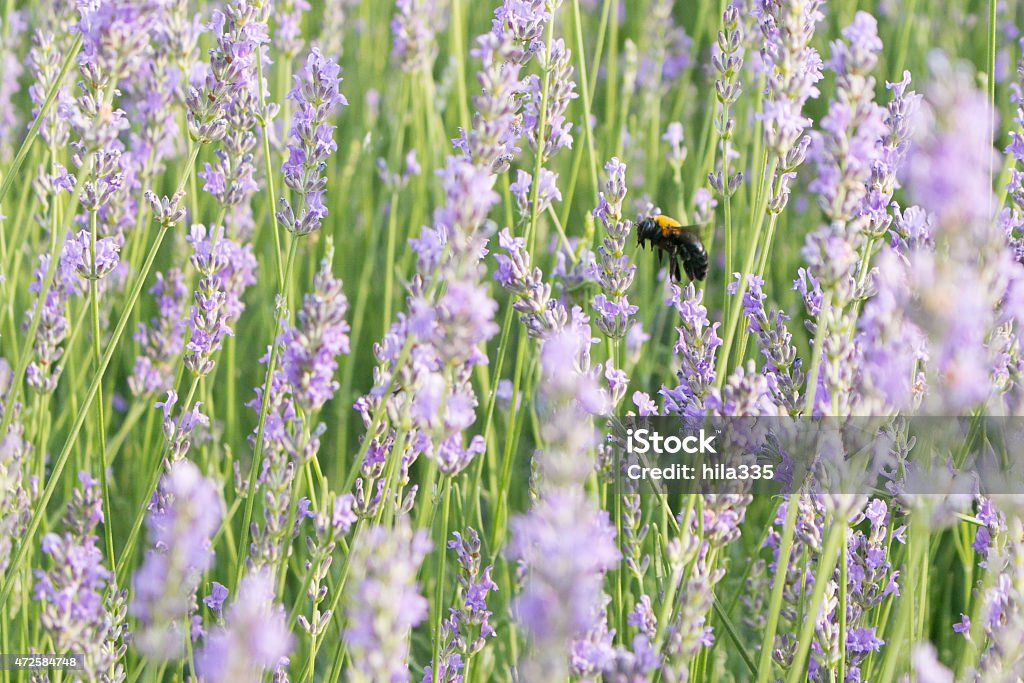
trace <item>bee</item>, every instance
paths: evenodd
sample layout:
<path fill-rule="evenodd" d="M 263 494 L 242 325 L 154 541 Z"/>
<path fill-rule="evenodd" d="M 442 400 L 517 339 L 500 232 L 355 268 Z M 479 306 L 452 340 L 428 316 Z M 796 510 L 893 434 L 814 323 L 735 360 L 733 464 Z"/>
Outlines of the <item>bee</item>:
<path fill-rule="evenodd" d="M 642 219 L 637 226 L 637 243 L 642 249 L 649 241 L 658 254 L 658 261 L 660 266 L 664 254 L 668 254 L 671 278 L 678 283 L 681 279 L 680 262 L 689 280 L 704 280 L 708 270 L 708 258 L 707 253 L 697 231 L 700 225 L 690 225 L 684 226 L 674 219 L 664 215 L 658 215 Z"/>

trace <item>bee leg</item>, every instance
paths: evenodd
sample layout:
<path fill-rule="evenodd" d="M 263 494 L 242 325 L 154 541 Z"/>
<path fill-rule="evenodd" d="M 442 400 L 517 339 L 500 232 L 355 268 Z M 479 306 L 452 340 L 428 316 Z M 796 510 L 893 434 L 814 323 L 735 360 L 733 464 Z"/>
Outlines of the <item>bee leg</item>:
<path fill-rule="evenodd" d="M 663 261 L 664 252 L 660 249 L 656 249 L 658 262 L 659 267 L 660 267 Z"/>
<path fill-rule="evenodd" d="M 671 267 L 670 268 L 670 274 L 672 281 L 676 282 L 680 282 L 680 268 L 678 255 L 673 253 L 670 260 Z"/>

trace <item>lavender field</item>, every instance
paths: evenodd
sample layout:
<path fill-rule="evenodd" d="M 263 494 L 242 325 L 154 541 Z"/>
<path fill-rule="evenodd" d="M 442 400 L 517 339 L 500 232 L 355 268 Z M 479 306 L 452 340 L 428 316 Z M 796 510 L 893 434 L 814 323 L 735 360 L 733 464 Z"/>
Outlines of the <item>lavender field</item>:
<path fill-rule="evenodd" d="M 72 0 L 0 0 L 0 656 L 0 681 L 682 682 L 1024 682 L 1024 491 L 1019 450 L 992 433 L 994 423 L 1024 432 L 1024 9 L 1017 0 Z M 780 466 L 788 487 L 770 492 L 744 485 L 657 493 L 628 486 L 616 426 L 642 418 L 686 426 L 717 420 L 719 443 L 733 455 Z M 841 437 L 812 441 L 808 479 L 796 477 L 781 431 L 754 444 L 735 418 L 837 423 Z M 1001 453 L 1002 489 L 971 465 L 973 452 Z M 72 657 L 31 667 L 12 655 Z M 868 450 L 870 486 L 850 464 Z M 864 449 L 850 444 L 864 424 L 875 434 Z M 704 251 L 708 275 L 690 280 Z M 920 428 L 928 415 L 949 429 Z"/>

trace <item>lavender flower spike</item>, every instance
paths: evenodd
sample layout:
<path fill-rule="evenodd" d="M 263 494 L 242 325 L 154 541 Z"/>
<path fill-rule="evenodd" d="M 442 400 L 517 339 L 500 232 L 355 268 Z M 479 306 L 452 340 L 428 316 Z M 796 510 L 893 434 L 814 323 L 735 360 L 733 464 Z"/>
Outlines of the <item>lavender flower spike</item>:
<path fill-rule="evenodd" d="M 390 24 L 393 38 L 392 57 L 400 64 L 403 71 L 410 73 L 430 68 L 434 61 L 437 51 L 435 35 L 439 28 L 439 14 L 437 0 L 396 0 L 395 13 Z"/>
<path fill-rule="evenodd" d="M 352 550 L 350 582 L 352 594 L 348 601 L 347 624 L 344 634 L 351 653 L 352 670 L 349 681 L 388 681 L 392 683 L 406 683 L 409 679 L 410 630 L 428 616 L 427 600 L 421 596 L 416 578 L 421 564 L 431 545 L 424 530 L 413 532 L 407 523 L 400 523 L 393 530 L 378 526 L 371 527 Z"/>
<path fill-rule="evenodd" d="M 250 245 L 242 247 L 224 236 L 222 227 L 207 229 L 201 225 L 192 225 L 189 241 L 194 249 L 191 260 L 201 276 L 187 325 L 192 334 L 186 347 L 185 365 L 198 376 L 208 374 L 214 367 L 213 355 L 220 348 L 224 336 L 233 334 L 232 325 L 244 308 L 241 298 L 244 289 L 255 282 L 256 261 Z"/>
<path fill-rule="evenodd" d="M 117 660 L 113 652 L 105 651 L 103 637 L 106 633 L 108 618 L 102 597 L 112 574 L 102 563 L 103 554 L 97 546 L 96 526 L 102 521 L 102 502 L 97 482 L 83 471 L 79 476 L 83 488 L 75 492 L 64 518 L 66 530 L 63 534 L 49 533 L 42 539 L 42 553 L 52 559 L 51 569 L 35 572 L 38 579 L 34 592 L 34 597 L 42 603 L 40 618 L 41 625 L 60 651 L 80 653 L 84 658 L 83 667 L 91 681 L 107 673 Z"/>
<path fill-rule="evenodd" d="M 625 336 L 631 325 L 630 317 L 638 311 L 638 307 L 629 304 L 626 293 L 632 283 L 636 268 L 624 253 L 625 243 L 631 230 L 631 220 L 622 218 L 622 204 L 627 190 L 625 179 L 626 165 L 614 157 L 604 166 L 608 176 L 604 192 L 599 194 L 599 204 L 592 214 L 600 220 L 607 233 L 602 245 L 598 247 L 598 283 L 602 291 L 593 299 L 593 305 L 598 314 L 597 327 L 609 337 L 618 338 Z"/>
<path fill-rule="evenodd" d="M 282 606 L 275 602 L 275 583 L 271 572 L 264 570 L 246 575 L 241 581 L 236 599 L 226 610 L 225 626 L 210 634 L 205 645 L 196 658 L 196 667 L 206 683 L 223 683 L 260 680 L 263 673 L 278 666 L 291 650 L 294 639 L 288 629 L 286 615 Z"/>
<path fill-rule="evenodd" d="M 807 100 L 820 94 L 815 84 L 822 79 L 822 60 L 816 49 L 810 46 L 816 24 L 823 18 L 820 0 L 797 2 L 790 0 L 764 0 L 760 14 L 760 24 L 764 38 L 761 59 L 768 85 L 762 118 L 764 125 L 766 143 L 777 159 L 778 180 L 769 202 L 769 210 L 775 213 L 780 213 L 788 202 L 789 192 L 788 185 L 805 156 L 807 139 L 802 135 L 812 122 L 802 111 Z"/>
<path fill-rule="evenodd" d="M 140 621 L 140 629 L 135 638 L 135 642 L 140 651 L 150 657 L 162 660 L 180 658 L 184 652 L 186 634 L 181 631 L 183 621 L 195 607 L 195 592 L 203 575 L 213 562 L 212 537 L 220 525 L 223 510 L 222 502 L 215 484 L 202 476 L 197 467 L 189 461 L 182 460 L 172 465 L 150 505 L 147 523 L 152 548 L 133 578 L 133 600 L 129 611 Z"/>
<path fill-rule="evenodd" d="M 305 235 L 318 230 L 328 211 L 323 199 L 327 179 L 320 176 L 326 160 L 336 149 L 337 145 L 333 138 L 334 126 L 328 122 L 337 106 L 347 106 L 347 100 L 339 91 L 340 67 L 313 48 L 295 78 L 295 86 L 288 96 L 297 106 L 290 131 L 289 157 L 282 166 L 285 184 L 299 195 L 300 203 L 294 208 L 282 198 L 278 219 L 285 228 L 297 235 Z"/>
<path fill-rule="evenodd" d="M 338 386 L 333 378 L 337 367 L 337 357 L 349 351 L 348 325 L 344 317 L 349 306 L 340 281 L 332 276 L 329 257 L 324 259 L 320 270 L 314 277 L 313 291 L 304 296 L 302 308 L 296 313 L 296 325 L 282 332 L 280 342 L 283 346 L 282 369 L 298 405 L 307 412 L 320 409 L 334 394 Z"/>

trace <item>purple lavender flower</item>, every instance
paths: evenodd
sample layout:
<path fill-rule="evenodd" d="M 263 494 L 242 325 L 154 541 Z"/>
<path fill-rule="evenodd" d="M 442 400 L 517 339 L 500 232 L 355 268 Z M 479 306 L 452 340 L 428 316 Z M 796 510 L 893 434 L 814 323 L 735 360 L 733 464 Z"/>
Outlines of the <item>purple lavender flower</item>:
<path fill-rule="evenodd" d="M 276 31 L 274 37 L 274 42 L 277 47 L 288 60 L 292 59 L 301 51 L 305 44 L 302 36 L 301 25 L 304 13 L 311 9 L 311 5 L 305 0 L 286 0 L 274 4 L 274 17 L 276 25 Z"/>
<path fill-rule="evenodd" d="M 763 371 L 774 375 L 775 382 L 772 389 L 776 392 L 776 401 L 792 415 L 800 409 L 800 388 L 803 384 L 803 374 L 801 370 L 801 360 L 796 355 L 796 349 L 792 342 L 792 336 L 785 323 L 790 319 L 783 311 L 773 307 L 767 312 L 764 305 L 766 296 L 762 290 L 763 280 L 753 275 L 748 275 L 748 287 L 743 299 L 744 313 L 748 320 L 748 331 L 757 336 L 758 347 L 765 360 Z"/>
<path fill-rule="evenodd" d="M 530 256 L 525 247 L 525 238 L 513 237 L 507 228 L 499 232 L 499 246 L 507 253 L 494 255 L 499 265 L 495 278 L 506 290 L 516 296 L 513 306 L 532 337 L 543 338 L 564 327 L 567 321 L 568 315 L 564 307 L 551 298 L 551 285 L 544 282 L 542 273 L 539 268 L 531 268 Z"/>
<path fill-rule="evenodd" d="M 858 320 L 857 348 L 864 361 L 858 380 L 858 390 L 865 401 L 879 400 L 884 408 L 904 408 L 913 406 L 915 386 L 917 380 L 916 365 L 927 358 L 927 339 L 923 330 L 904 318 L 903 311 L 910 307 L 911 297 L 905 263 L 895 251 L 884 248 L 878 259 L 875 294 L 866 302 Z"/>
<path fill-rule="evenodd" d="M 861 250 L 869 220 L 863 208 L 873 170 L 882 159 L 882 138 L 887 132 L 882 109 L 873 102 L 875 80 L 870 73 L 877 64 L 877 55 L 882 47 L 874 17 L 864 12 L 858 12 L 852 24 L 843 30 L 845 41 L 833 41 L 829 67 L 838 74 L 837 93 L 821 123 L 823 132 L 812 134 L 812 152 L 818 165 L 818 175 L 810 187 L 819 196 L 819 203 L 830 223 L 808 235 L 803 253 L 808 263 L 808 271 L 820 285 L 830 304 L 827 310 L 820 310 L 813 327 L 823 326 L 822 347 L 813 349 L 813 353 L 821 355 L 821 372 L 816 378 L 818 385 L 804 390 L 813 396 L 815 409 L 824 412 L 848 415 L 855 402 L 850 390 L 856 381 L 853 370 L 856 351 L 853 341 L 856 322 L 848 307 L 858 294 L 857 252 Z"/>
<path fill-rule="evenodd" d="M 525 86 L 519 75 L 521 67 L 522 53 L 513 45 L 512 38 L 498 27 L 497 15 L 503 11 L 499 7 L 495 13 L 496 30 L 478 38 L 471 55 L 482 60 L 482 68 L 477 77 L 483 89 L 482 93 L 473 97 L 475 112 L 470 130 L 460 129 L 460 136 L 452 141 L 455 148 L 481 166 L 495 173 L 503 172 L 508 169 L 511 160 L 520 150 L 517 143 L 522 134 L 522 127 L 518 120 L 521 98 L 517 96 Z"/>
<path fill-rule="evenodd" d="M 991 158 L 986 130 L 976 124 L 988 116 L 988 103 L 983 93 L 976 89 L 965 68 L 950 64 L 936 55 L 932 63 L 936 78 L 928 93 L 932 124 L 918 130 L 908 159 L 907 192 L 921 201 L 922 207 L 935 215 L 934 251 L 927 243 L 909 253 L 907 271 L 908 288 L 915 297 L 904 311 L 905 318 L 925 332 L 928 338 L 927 392 L 925 406 L 930 413 L 958 414 L 988 399 L 993 391 L 990 376 L 1001 373 L 1002 347 L 988 340 L 998 327 L 1018 317 L 1017 294 L 1021 273 L 996 218 L 988 171 Z M 958 302 L 955 312 L 939 302 L 943 296 L 955 296 Z M 940 170 L 930 175 L 924 172 L 927 164 Z M 949 174 L 949 164 L 956 164 L 957 173 Z"/>
<path fill-rule="evenodd" d="M 257 123 L 255 112 L 258 108 L 257 96 L 247 90 L 240 90 L 223 112 L 223 118 L 226 128 L 220 147 L 215 150 L 216 161 L 212 164 L 204 162 L 203 169 L 195 174 L 204 181 L 204 191 L 213 196 L 226 211 L 244 205 L 259 188 L 255 178 L 254 152 L 258 141 L 253 130 Z"/>
<path fill-rule="evenodd" d="M 674 307 L 680 316 L 680 326 L 676 328 L 678 337 L 672 351 L 681 358 L 682 365 L 676 374 L 680 384 L 675 388 L 663 387 L 661 391 L 667 410 L 675 414 L 692 415 L 703 414 L 704 400 L 715 381 L 715 352 L 722 342 L 717 333 L 719 322 L 711 323 L 708 318 L 707 310 L 702 302 L 703 292 L 697 292 L 692 283 L 685 289 L 685 296 L 678 286 L 672 285 L 672 298 L 665 303 Z"/>
<path fill-rule="evenodd" d="M 987 100 L 968 80 L 965 68 L 961 65 L 951 64 L 938 54 L 933 54 L 930 66 L 937 75 L 928 94 L 928 107 L 922 113 L 920 124 L 915 128 L 914 145 L 907 161 L 906 185 L 909 193 L 917 203 L 936 215 L 939 226 L 950 226 L 957 222 L 970 224 L 992 220 L 992 189 L 987 175 L 994 153 L 987 141 L 988 132 L 985 126 L 975 125 L 979 121 L 988 121 L 989 111 Z M 925 164 L 941 164 L 929 171 Z M 955 162 L 955 170 L 949 166 Z"/>
<path fill-rule="evenodd" d="M 104 638 L 111 624 L 111 616 L 106 609 L 104 595 L 112 574 L 103 564 L 103 554 L 97 546 L 96 526 L 103 521 L 98 483 L 83 471 L 79 476 L 83 488 L 77 490 L 69 505 L 64 519 L 67 530 L 62 534 L 52 532 L 45 535 L 42 541 L 42 553 L 50 558 L 52 567 L 45 571 L 37 570 L 34 597 L 42 603 L 40 624 L 59 649 L 84 655 L 83 669 L 89 676 L 96 677 L 111 670 L 118 658 L 117 653 L 105 648 Z"/>
<path fill-rule="evenodd" d="M 40 316 L 33 347 L 33 359 L 26 369 L 26 379 L 29 387 L 43 393 L 51 393 L 56 390 L 63 366 L 58 364 L 65 352 L 61 345 L 68 333 L 68 321 L 65 313 L 67 301 L 74 290 L 69 281 L 74 282 L 76 275 L 68 260 L 60 258 L 53 285 L 46 293 L 45 298 L 37 298 L 32 309 L 26 316 L 24 327 L 27 331 L 31 316 Z M 35 278 L 29 289 L 37 295 L 42 293 L 45 277 L 50 265 L 50 255 L 41 255 L 39 259 L 39 265 L 34 274 Z"/>
<path fill-rule="evenodd" d="M 987 639 L 979 664 L 979 675 L 982 680 L 995 679 L 1009 671 L 1018 673 L 1024 663 L 1019 639 L 1013 635 L 1024 626 L 1024 611 L 1021 607 L 1024 602 L 1024 576 L 1020 570 L 1024 559 L 1024 543 L 1021 539 L 1024 525 L 1019 517 L 1008 515 L 1006 534 L 1001 539 L 1002 551 L 998 557 L 990 557 L 988 570 L 994 572 L 995 582 L 982 596 L 985 619 L 984 631 Z"/>
<path fill-rule="evenodd" d="M 481 282 L 484 272 L 481 259 L 485 253 L 486 233 L 481 227 L 499 196 L 492 190 L 493 175 L 461 155 L 450 156 L 441 174 L 446 201 L 434 211 L 434 228 L 424 228 L 419 239 L 410 240 L 419 257 L 419 272 L 446 284 L 439 294 L 431 293 L 420 278 L 407 297 L 409 315 L 403 314 L 388 332 L 386 342 L 375 349 L 380 364 L 375 373 L 375 388 L 356 405 L 369 425 L 371 413 L 381 400 L 388 400 L 390 417 L 416 429 L 405 441 L 414 447 L 415 456 L 424 451 L 435 458 L 446 474 L 455 474 L 482 450 L 482 441 L 474 438 L 465 446 L 462 434 L 475 421 L 476 395 L 470 379 L 472 368 L 488 360 L 480 347 L 499 330 L 493 319 L 498 306 Z M 391 382 L 391 370 L 406 343 L 410 345 L 410 362 L 402 367 L 398 381 L 404 395 L 383 396 L 383 388 Z"/>
<path fill-rule="evenodd" d="M 110 0 L 103 2 L 79 4 L 80 20 L 76 28 L 83 34 L 83 45 L 79 60 L 84 75 L 94 74 L 104 76 L 110 83 L 116 83 L 124 76 L 137 70 L 148 46 L 149 30 L 153 17 L 154 5 L 134 3 L 123 0 Z"/>
<path fill-rule="evenodd" d="M 349 351 L 348 324 L 344 318 L 349 305 L 343 293 L 341 281 L 333 277 L 330 268 L 330 258 L 325 258 L 318 273 L 314 276 L 313 291 L 304 296 L 303 305 L 296 315 L 296 325 L 287 327 L 282 333 L 279 342 L 283 348 L 281 368 L 291 387 L 292 395 L 300 408 L 308 413 L 319 410 L 336 392 L 338 385 L 333 377 L 337 368 L 337 357 Z"/>
<path fill-rule="evenodd" d="M 703 223 L 710 222 L 713 217 L 713 210 L 718 205 L 718 201 L 714 198 L 710 191 L 703 187 L 697 189 L 694 193 L 693 203 L 694 205 L 694 220 L 699 223 Z"/>
<path fill-rule="evenodd" d="M 537 190 L 537 215 L 543 214 L 554 202 L 562 200 L 561 192 L 557 186 L 558 174 L 542 167 L 540 175 L 540 184 Z M 528 218 L 531 212 L 531 198 L 532 176 L 521 168 L 517 172 L 517 180 L 509 186 L 516 201 L 517 208 L 524 219 Z"/>
<path fill-rule="evenodd" d="M 545 162 L 562 148 L 572 148 L 572 123 L 565 119 L 565 112 L 570 102 L 578 97 L 572 77 L 571 51 L 566 48 L 563 39 L 557 39 L 551 45 L 550 53 L 540 52 L 544 75 L 540 77 L 533 75 L 526 79 L 527 100 L 523 111 L 524 123 L 532 147 Z M 540 104 L 545 106 L 544 131 L 538 130 L 541 120 Z M 543 79 L 547 79 L 548 86 L 547 99 L 543 99 Z"/>
<path fill-rule="evenodd" d="M 522 562 L 528 573 L 525 587 L 514 603 L 514 617 L 533 637 L 533 646 L 521 663 L 523 675 L 532 680 L 555 680 L 568 673 L 570 647 L 577 649 L 577 668 L 595 665 L 592 655 L 609 642 L 602 586 L 604 573 L 616 565 L 621 556 L 614 540 L 615 531 L 605 511 L 598 510 L 582 491 L 581 485 L 598 464 L 588 455 L 596 436 L 587 416 L 607 409 L 607 399 L 601 397 L 594 371 L 590 366 L 589 351 L 594 340 L 588 320 L 577 310 L 570 325 L 543 341 L 540 353 L 542 380 L 538 402 L 543 411 L 541 438 L 545 448 L 536 455 L 539 496 L 529 513 L 512 520 L 512 534 L 507 551 L 510 558 Z"/>
<path fill-rule="evenodd" d="M 806 101 L 819 95 L 816 83 L 822 79 L 822 61 L 817 51 L 810 46 L 816 24 L 823 18 L 820 0 L 797 2 L 790 0 L 764 0 L 758 9 L 764 45 L 760 53 L 760 64 L 768 81 L 767 96 L 762 117 L 767 146 L 776 155 L 778 179 L 769 202 L 770 211 L 780 213 L 788 201 L 789 192 L 788 184 L 795 175 L 795 170 L 803 161 L 807 142 L 800 142 L 804 132 L 812 122 L 801 113 Z"/>
<path fill-rule="evenodd" d="M 456 607 L 449 608 L 449 616 L 442 624 L 443 633 L 439 661 L 438 681 L 461 681 L 461 673 L 472 657 L 484 648 L 488 638 L 496 636 L 496 632 L 489 622 L 492 613 L 487 608 L 486 600 L 489 592 L 498 590 L 498 586 L 491 578 L 492 566 L 481 569 L 480 542 L 479 536 L 474 529 L 468 528 L 464 534 L 452 532 L 453 540 L 447 541 L 448 549 L 455 551 L 459 565 L 459 596 Z M 432 665 L 425 667 L 423 683 L 433 680 Z"/>
<path fill-rule="evenodd" d="M 210 67 L 201 86 L 191 88 L 186 98 L 189 134 L 192 139 L 206 143 L 223 138 L 228 128 L 227 115 L 232 104 L 256 89 L 256 60 L 261 58 L 262 46 L 269 41 L 267 23 L 272 3 L 235 2 L 227 7 L 225 12 L 216 9 L 207 28 L 215 34 L 216 46 L 210 53 Z"/>
<path fill-rule="evenodd" d="M 808 189 L 819 194 L 819 203 L 828 218 L 834 221 L 850 221 L 858 215 L 873 168 L 881 158 L 881 139 L 887 131 L 883 116 L 884 112 L 873 100 L 875 81 L 871 74 L 877 63 L 882 44 L 877 35 L 877 22 L 867 12 L 858 12 L 852 24 L 843 30 L 845 41 L 834 41 L 832 45 L 833 54 L 828 66 L 838 75 L 837 96 L 829 105 L 829 112 L 821 121 L 822 133 L 813 135 L 812 152 L 817 161 L 818 175 Z"/>
<path fill-rule="evenodd" d="M 100 279 L 111 273 L 118 265 L 120 248 L 115 238 L 107 237 L 97 239 L 95 247 L 95 260 L 93 260 L 90 232 L 82 229 L 69 243 L 73 266 L 78 274 L 85 279 Z"/>
<path fill-rule="evenodd" d="M 224 604 L 229 594 L 229 590 L 223 585 L 213 580 L 211 587 L 211 593 L 202 600 L 203 604 L 216 613 L 220 614 Z"/>
<path fill-rule="evenodd" d="M 191 407 L 182 406 L 182 412 L 176 420 L 173 416 L 173 410 L 178 400 L 178 394 L 173 390 L 167 390 L 166 397 L 163 401 L 156 402 L 153 406 L 163 410 L 163 431 L 168 444 L 168 455 L 173 462 L 184 458 L 191 446 L 191 437 L 197 426 L 209 426 L 209 418 L 200 411 L 201 402 L 195 402 Z"/>
<path fill-rule="evenodd" d="M 378 158 L 377 162 L 378 174 L 382 182 L 390 191 L 395 192 L 404 188 L 412 177 L 420 175 L 423 170 L 417 158 L 416 149 L 411 149 L 406 155 L 404 161 L 404 170 L 401 172 L 394 172 L 388 169 L 386 160 L 382 158 Z"/>
<path fill-rule="evenodd" d="M 732 113 L 733 107 L 738 99 L 742 89 L 739 75 L 743 65 L 743 30 L 739 21 L 739 11 L 735 5 L 731 5 L 724 10 L 722 17 L 722 29 L 718 35 L 718 39 L 712 47 L 711 64 L 718 77 L 715 81 L 715 96 L 718 104 L 714 121 L 715 131 L 719 139 L 720 155 L 715 172 L 708 173 L 708 183 L 720 197 L 728 198 L 734 194 L 743 178 L 743 172 L 728 174 L 730 162 L 739 159 L 739 153 L 731 146 L 735 122 Z M 682 161 L 679 161 L 675 170 L 677 179 Z"/>
<path fill-rule="evenodd" d="M 397 0 L 394 15 L 391 22 L 391 30 L 393 39 L 392 56 L 405 72 L 414 72 L 429 69 L 432 65 L 436 56 L 437 49 L 435 36 L 438 31 L 443 29 L 439 9 L 435 0 Z"/>
<path fill-rule="evenodd" d="M 290 541 L 298 532 L 295 516 L 290 527 L 289 522 L 294 499 L 292 492 L 297 465 L 307 462 L 319 447 L 320 427 L 307 435 L 306 424 L 296 414 L 289 387 L 281 371 L 276 371 L 272 378 L 264 431 L 264 458 L 261 471 L 255 484 L 263 504 L 262 524 L 251 524 L 251 542 L 248 559 L 250 568 L 260 570 L 266 569 L 273 575 L 283 556 L 291 551 Z M 262 409 L 263 387 L 257 387 L 257 398 L 248 404 L 259 413 Z M 255 432 L 250 438 L 250 442 L 255 444 Z M 269 361 L 269 354 L 261 360 L 265 363 Z"/>
<path fill-rule="evenodd" d="M 295 86 L 288 96 L 297 106 L 290 133 L 289 157 L 282 166 L 285 184 L 300 196 L 302 202 L 294 208 L 284 198 L 278 217 L 284 227 L 298 235 L 304 235 L 318 230 L 328 211 L 323 201 L 326 179 L 321 174 L 325 161 L 338 148 L 333 138 L 334 125 L 327 123 L 338 106 L 347 106 L 347 99 L 338 91 L 341 80 L 339 66 L 321 54 L 317 48 L 313 48 L 295 78 Z"/>
<path fill-rule="evenodd" d="M 860 666 L 870 653 L 879 649 L 885 643 L 877 634 L 873 621 L 872 610 L 876 609 L 890 596 L 898 597 L 900 593 L 900 570 L 894 568 L 889 558 L 891 548 L 901 534 L 899 529 L 891 530 L 888 525 L 890 515 L 887 504 L 879 499 L 872 499 L 865 508 L 863 514 L 870 522 L 869 531 L 852 530 L 847 541 L 847 667 L 849 671 L 860 671 Z"/>
<path fill-rule="evenodd" d="M 1004 150 L 1004 154 L 1012 161 L 1010 180 L 1006 188 L 1010 200 L 1018 211 L 1024 211 L 1024 171 L 1020 168 L 1024 160 L 1024 55 L 1018 63 L 1017 70 L 1020 81 L 1011 84 L 1011 101 L 1014 106 L 1015 115 L 1013 121 L 1016 129 L 1009 132 L 1011 141 Z"/>
<path fill-rule="evenodd" d="M 276 668 L 292 649 L 294 639 L 288 629 L 286 615 L 282 606 L 275 602 L 275 583 L 270 572 L 259 571 L 245 575 L 240 583 L 237 596 L 225 613 L 225 625 L 210 634 L 204 646 L 196 655 L 196 667 L 203 680 L 212 683 L 260 679 L 264 672 Z M 221 601 L 227 596 L 225 591 Z"/>
<path fill-rule="evenodd" d="M 250 245 L 240 246 L 223 235 L 223 229 L 218 227 L 207 230 L 203 225 L 192 225 L 189 239 L 193 248 L 192 262 L 201 276 L 187 324 L 191 334 L 186 347 L 185 364 L 196 375 L 207 375 L 214 367 L 213 355 L 220 347 L 224 336 L 233 334 L 232 325 L 244 308 L 241 298 L 244 289 L 255 282 L 256 261 Z"/>
<path fill-rule="evenodd" d="M 532 646 L 521 663 L 521 672 L 531 680 L 557 680 L 565 677 L 569 669 L 569 647 L 573 640 L 586 634 L 594 625 L 594 606 L 601 601 L 604 573 L 615 566 L 620 557 L 615 541 L 615 530 L 604 511 L 598 510 L 579 491 L 563 490 L 542 495 L 528 514 L 512 520 L 512 535 L 507 550 L 510 558 L 524 562 L 528 572 L 526 585 L 514 603 L 514 617 L 532 637 Z"/>
<path fill-rule="evenodd" d="M 668 124 L 666 131 L 661 139 L 669 144 L 669 150 L 667 154 L 667 159 L 669 163 L 674 169 L 681 168 L 685 161 L 688 154 L 688 150 L 684 143 L 684 131 L 682 122 L 674 121 Z"/>
<path fill-rule="evenodd" d="M 673 538 L 667 544 L 666 555 L 671 573 L 669 580 L 673 588 L 680 596 L 680 607 L 676 619 L 665 627 L 667 638 L 663 671 L 667 680 L 685 680 L 685 669 L 702 648 L 711 646 L 714 642 L 712 626 L 707 625 L 707 618 L 712 606 L 714 589 L 725 573 L 724 568 L 712 568 L 707 560 L 711 545 L 724 545 L 738 537 L 738 529 L 727 536 L 719 536 L 718 543 L 706 542 L 700 543 L 696 533 L 696 519 L 693 515 L 686 525 L 691 531 L 682 538 Z M 711 496 L 711 501 L 721 498 L 722 508 L 728 509 L 736 503 L 731 496 Z M 688 566 L 690 575 L 683 581 Z M 742 520 L 742 511 L 738 519 Z"/>
<path fill-rule="evenodd" d="M 130 148 L 140 161 L 139 180 L 142 185 L 150 185 L 152 176 L 164 169 L 163 160 L 182 152 L 185 139 L 172 105 L 186 103 L 186 93 L 190 84 L 190 77 L 197 64 L 198 40 L 202 27 L 198 15 L 190 15 L 187 1 L 174 0 L 155 9 L 150 31 L 152 44 L 136 72 L 137 78 L 129 79 L 123 84 L 132 102 L 128 118 L 139 122 L 138 130 L 131 133 Z"/>
<path fill-rule="evenodd" d="M 70 45 L 73 7 L 70 3 L 57 3 L 53 8 L 54 14 L 32 35 L 32 45 L 26 61 L 34 81 L 29 87 L 28 93 L 33 104 L 32 117 L 33 121 L 38 117 L 48 94 L 54 87 L 58 87 L 55 105 L 43 119 L 39 134 L 48 145 L 61 147 L 67 144 L 69 133 L 69 125 L 66 119 L 57 114 L 60 110 L 71 105 L 72 99 L 63 83 L 57 83 L 66 50 Z"/>
<path fill-rule="evenodd" d="M 410 631 L 428 615 L 428 603 L 420 594 L 416 578 L 423 559 L 430 550 L 430 543 L 424 531 L 413 532 L 405 522 L 392 529 L 376 526 L 370 527 L 352 549 L 349 584 L 352 592 L 346 607 L 347 624 L 344 635 L 350 651 L 352 669 L 366 679 L 401 683 L 409 680 L 408 662 L 410 649 Z"/>
<path fill-rule="evenodd" d="M 598 258 L 597 281 L 603 293 L 594 296 L 593 305 L 599 316 L 596 323 L 599 329 L 611 338 L 622 338 L 629 330 L 631 323 L 630 317 L 638 311 L 638 307 L 629 304 L 626 293 L 632 283 L 636 268 L 624 253 L 625 243 L 631 230 L 631 221 L 622 218 L 622 205 L 626 192 L 625 172 L 627 167 L 616 158 L 612 158 L 605 166 L 608 177 L 604 192 L 599 193 L 599 204 L 593 213 L 601 222 L 607 233 L 602 245 L 597 248 Z"/>
<path fill-rule="evenodd" d="M 221 523 L 223 508 L 221 499 L 214 483 L 203 477 L 196 466 L 186 459 L 173 464 L 161 480 L 160 488 L 150 504 L 147 525 L 152 546 L 133 578 L 133 596 L 130 612 L 139 620 L 141 628 L 134 639 L 140 651 L 154 659 L 174 659 L 183 656 L 185 643 L 181 625 L 195 607 L 195 593 L 203 575 L 213 562 L 211 539 Z"/>
<path fill-rule="evenodd" d="M 676 25 L 673 16 L 673 3 L 669 0 L 658 0 L 650 5 L 643 20 L 644 50 L 638 57 L 636 77 L 628 80 L 635 81 L 636 91 L 645 93 L 648 98 L 660 98 L 692 63 L 692 53 L 693 41 L 683 27 Z"/>
<path fill-rule="evenodd" d="M 910 83 L 910 73 L 905 70 L 902 81 L 885 84 L 892 94 L 888 105 L 884 123 L 888 133 L 882 137 L 880 155 L 873 165 L 868 190 L 862 205 L 862 213 L 867 217 L 866 234 L 872 238 L 878 238 L 885 234 L 893 219 L 889 214 L 889 208 L 894 189 L 899 186 L 897 174 L 901 169 L 910 144 L 911 123 L 917 112 L 921 98 L 915 91 L 907 91 Z"/>
<path fill-rule="evenodd" d="M 495 10 L 492 22 L 492 33 L 496 36 L 511 38 L 520 47 L 527 58 L 543 48 L 543 33 L 545 25 L 552 17 L 548 9 L 546 0 L 506 0 Z"/>

